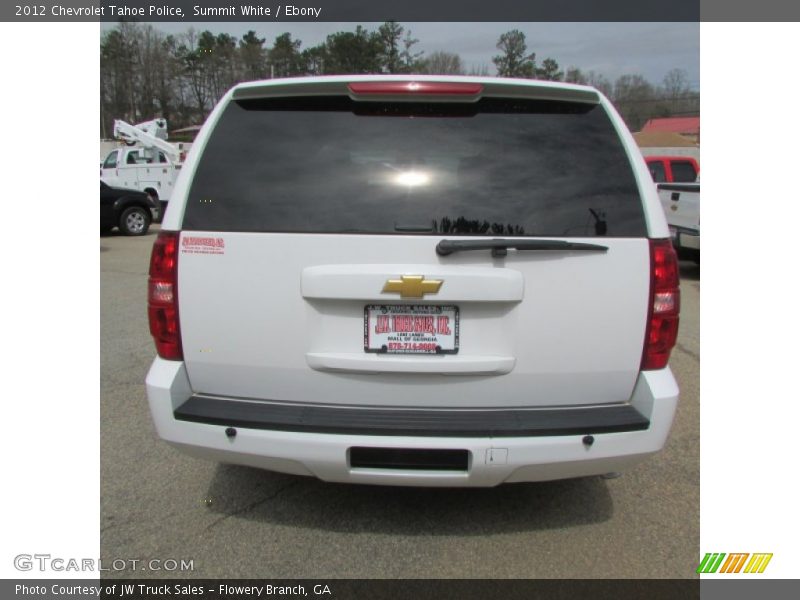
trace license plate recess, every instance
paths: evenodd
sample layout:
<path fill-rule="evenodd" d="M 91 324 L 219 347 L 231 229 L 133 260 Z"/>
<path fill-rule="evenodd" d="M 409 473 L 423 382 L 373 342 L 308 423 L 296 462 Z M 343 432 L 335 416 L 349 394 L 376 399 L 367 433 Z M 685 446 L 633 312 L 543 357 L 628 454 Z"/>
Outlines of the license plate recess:
<path fill-rule="evenodd" d="M 454 354 L 458 352 L 459 344 L 459 310 L 457 306 L 449 305 L 381 305 L 365 305 L 364 312 L 364 350 L 369 353 L 435 355 L 440 354 Z"/>

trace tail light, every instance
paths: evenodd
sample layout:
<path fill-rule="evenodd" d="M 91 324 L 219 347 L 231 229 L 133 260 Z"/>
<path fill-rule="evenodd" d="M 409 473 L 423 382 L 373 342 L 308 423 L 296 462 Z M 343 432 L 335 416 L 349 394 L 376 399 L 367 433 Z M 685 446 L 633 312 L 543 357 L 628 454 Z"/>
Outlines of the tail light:
<path fill-rule="evenodd" d="M 677 257 L 670 240 L 650 240 L 651 279 L 648 317 L 641 368 L 643 370 L 654 370 L 666 367 L 672 349 L 676 343 L 679 321 L 680 298 L 679 283 L 679 271 Z"/>
<path fill-rule="evenodd" d="M 150 330 L 154 340 L 158 355 L 162 358 L 172 360 L 183 360 L 178 312 L 177 277 L 179 232 L 163 231 L 158 234 L 152 250 L 148 284 L 148 314 Z"/>

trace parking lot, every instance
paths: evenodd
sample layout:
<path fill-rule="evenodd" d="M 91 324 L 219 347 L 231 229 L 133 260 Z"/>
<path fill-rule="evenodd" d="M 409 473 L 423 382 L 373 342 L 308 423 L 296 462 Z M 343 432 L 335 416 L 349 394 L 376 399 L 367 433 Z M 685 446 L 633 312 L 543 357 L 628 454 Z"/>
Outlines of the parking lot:
<path fill-rule="evenodd" d="M 192 572 L 111 570 L 105 576 L 124 577 L 393 578 L 685 578 L 694 576 L 699 550 L 699 267 L 690 262 L 681 262 L 682 308 L 680 334 L 670 363 L 681 387 L 681 401 L 666 451 L 615 479 L 593 478 L 546 483 L 505 485 L 492 489 L 429 489 L 356 486 L 324 483 L 317 480 L 201 461 L 183 455 L 158 440 L 149 414 L 143 381 L 155 352 L 148 330 L 145 301 L 149 251 L 159 227 L 154 226 L 146 237 L 125 237 L 115 233 L 100 238 L 101 278 L 101 557 L 106 565 L 120 559 L 193 560 Z"/>

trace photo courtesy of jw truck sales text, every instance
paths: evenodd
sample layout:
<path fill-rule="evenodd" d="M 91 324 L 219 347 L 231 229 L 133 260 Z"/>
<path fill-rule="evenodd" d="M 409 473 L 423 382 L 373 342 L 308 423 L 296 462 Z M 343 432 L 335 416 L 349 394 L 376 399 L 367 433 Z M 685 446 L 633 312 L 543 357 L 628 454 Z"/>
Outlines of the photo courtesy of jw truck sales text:
<path fill-rule="evenodd" d="M 233 597 L 250 596 L 259 598 L 265 596 L 311 596 L 332 597 L 333 594 L 329 585 L 321 584 L 314 585 L 309 591 L 302 585 L 231 585 L 227 584 L 211 585 L 169 584 L 119 583 L 121 584 L 96 585 L 64 584 L 34 585 L 16 584 L 14 589 L 17 596 L 54 596 L 85 597 L 85 596 L 131 598 L 185 596 L 202 596 L 206 594 L 218 594 L 223 597 L 229 596 Z"/>
<path fill-rule="evenodd" d="M 102 559 L 142 558 L 142 569 L 109 570 L 104 578 L 171 577 L 145 561 L 166 558 L 192 560 L 191 577 L 481 578 L 596 577 L 697 578 L 699 536 L 699 31 L 697 23 L 349 23 L 253 21 L 147 23 L 126 20 L 100 24 L 100 178 L 108 199 L 101 227 Z M 271 7 L 234 5 L 199 13 L 210 20 Z M 275 5 L 279 10 L 318 18 L 320 8 Z M 493 550 L 478 563 L 472 559 L 490 540 Z M 306 595 L 326 595 L 305 584 Z"/>

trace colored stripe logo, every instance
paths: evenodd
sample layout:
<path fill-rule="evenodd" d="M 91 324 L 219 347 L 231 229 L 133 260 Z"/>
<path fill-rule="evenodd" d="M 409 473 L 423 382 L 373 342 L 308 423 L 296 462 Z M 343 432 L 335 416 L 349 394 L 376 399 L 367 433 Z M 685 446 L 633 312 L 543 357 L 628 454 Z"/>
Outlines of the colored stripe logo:
<path fill-rule="evenodd" d="M 745 573 L 763 573 L 771 559 L 773 555 L 772 553 L 733 553 L 729 554 L 721 553 L 706 553 L 696 570 L 697 574 L 722 573 L 728 574 L 744 572 Z"/>

